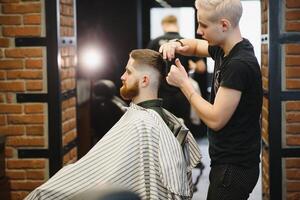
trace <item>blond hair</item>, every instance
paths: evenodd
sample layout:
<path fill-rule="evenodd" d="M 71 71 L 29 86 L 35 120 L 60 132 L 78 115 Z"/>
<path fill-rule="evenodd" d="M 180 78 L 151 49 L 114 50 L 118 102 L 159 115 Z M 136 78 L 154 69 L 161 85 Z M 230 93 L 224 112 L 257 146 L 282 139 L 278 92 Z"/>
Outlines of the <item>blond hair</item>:
<path fill-rule="evenodd" d="M 172 15 L 168 15 L 164 17 L 161 22 L 162 26 L 164 24 L 177 24 L 177 20 L 176 16 Z"/>
<path fill-rule="evenodd" d="M 197 9 L 201 8 L 210 11 L 212 11 L 210 18 L 211 21 L 216 21 L 220 19 L 220 18 L 224 18 L 228 19 L 232 24 L 235 28 L 239 23 L 243 10 L 240 0 L 195 0 L 195 5 Z"/>

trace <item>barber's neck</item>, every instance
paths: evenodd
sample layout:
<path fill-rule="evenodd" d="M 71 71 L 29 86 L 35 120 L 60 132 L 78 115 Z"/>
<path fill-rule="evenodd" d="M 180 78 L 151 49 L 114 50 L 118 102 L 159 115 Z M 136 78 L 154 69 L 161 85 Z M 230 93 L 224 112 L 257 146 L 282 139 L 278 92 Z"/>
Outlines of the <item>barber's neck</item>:
<path fill-rule="evenodd" d="M 136 96 L 132 98 L 132 102 L 136 104 L 146 101 L 156 99 L 158 98 L 158 93 L 159 92 L 150 90 L 144 91 L 146 90 L 140 90 L 139 94 Z"/>
<path fill-rule="evenodd" d="M 229 34 L 226 40 L 222 46 L 221 44 L 221 47 L 223 50 L 225 54 L 225 56 L 227 56 L 233 47 L 238 43 L 243 40 L 239 27 L 238 26 L 232 30 Z"/>

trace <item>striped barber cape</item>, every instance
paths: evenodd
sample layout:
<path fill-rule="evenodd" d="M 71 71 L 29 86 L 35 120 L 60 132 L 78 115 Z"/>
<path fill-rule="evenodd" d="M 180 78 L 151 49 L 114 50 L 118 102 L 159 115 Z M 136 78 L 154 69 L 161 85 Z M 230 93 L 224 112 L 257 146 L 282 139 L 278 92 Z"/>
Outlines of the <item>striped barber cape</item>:
<path fill-rule="evenodd" d="M 193 191 L 192 188 L 191 176 L 192 168 L 196 166 L 200 161 L 201 157 L 199 147 L 192 135 L 189 133 L 186 138 L 184 147 L 184 151 L 179 143 L 163 120 L 155 111 L 143 108 L 135 104 L 131 103 L 124 115 L 120 119 L 94 147 L 83 157 L 75 163 L 65 166 L 46 182 L 30 193 L 25 199 L 28 200 L 64 200 L 71 199 L 89 190 L 108 186 L 121 188 L 137 193 L 142 200 L 169 199 L 191 199 Z"/>

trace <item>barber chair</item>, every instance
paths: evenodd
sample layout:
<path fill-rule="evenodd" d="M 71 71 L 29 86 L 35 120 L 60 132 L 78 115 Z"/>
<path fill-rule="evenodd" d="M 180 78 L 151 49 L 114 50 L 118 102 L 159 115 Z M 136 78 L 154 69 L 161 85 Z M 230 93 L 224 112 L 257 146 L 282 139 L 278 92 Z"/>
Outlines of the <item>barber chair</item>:
<path fill-rule="evenodd" d="M 108 80 L 99 80 L 93 84 L 93 92 L 91 112 L 92 120 L 92 125 L 91 125 L 94 130 L 93 141 L 94 144 L 105 135 L 108 130 L 119 120 L 124 113 L 126 104 L 123 100 L 116 96 L 117 90 L 115 85 L 112 81 Z"/>

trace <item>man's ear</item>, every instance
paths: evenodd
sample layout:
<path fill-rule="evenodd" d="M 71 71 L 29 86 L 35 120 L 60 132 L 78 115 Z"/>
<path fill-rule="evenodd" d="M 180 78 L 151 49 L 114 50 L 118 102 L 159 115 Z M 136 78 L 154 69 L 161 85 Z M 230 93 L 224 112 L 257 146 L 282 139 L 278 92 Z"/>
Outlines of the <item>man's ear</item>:
<path fill-rule="evenodd" d="M 141 80 L 141 87 L 147 87 L 150 83 L 150 79 L 149 75 L 143 75 L 142 79 Z"/>
<path fill-rule="evenodd" d="M 225 32 L 229 30 L 231 26 L 231 24 L 229 20 L 225 18 L 222 18 L 220 21 L 222 27 L 222 31 Z"/>

